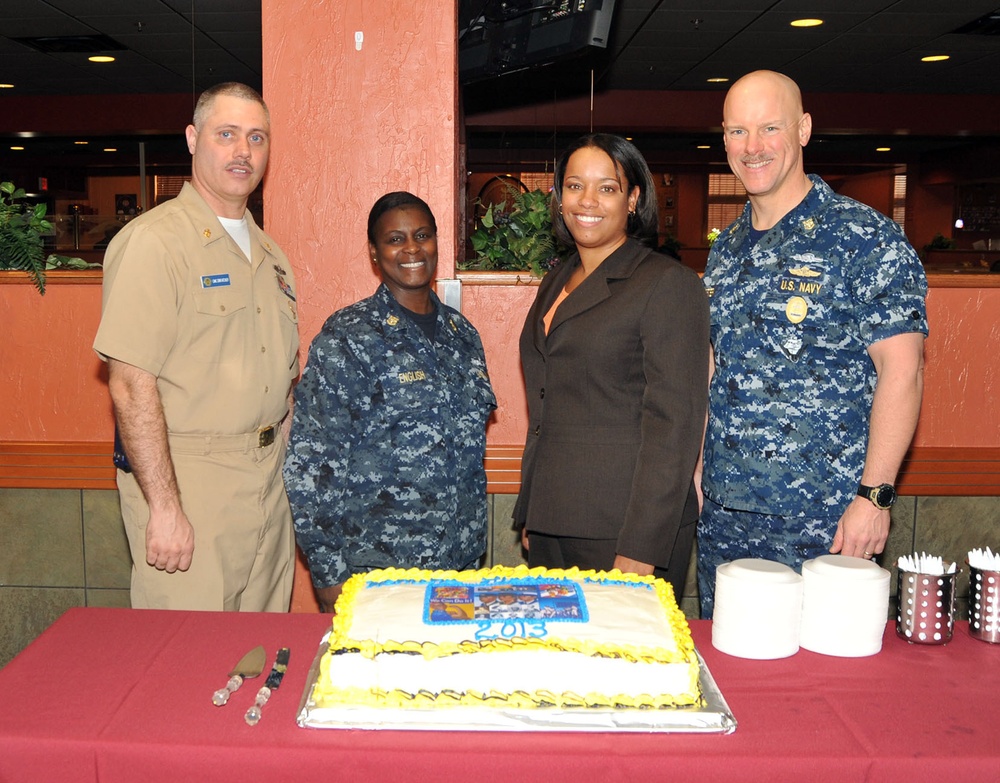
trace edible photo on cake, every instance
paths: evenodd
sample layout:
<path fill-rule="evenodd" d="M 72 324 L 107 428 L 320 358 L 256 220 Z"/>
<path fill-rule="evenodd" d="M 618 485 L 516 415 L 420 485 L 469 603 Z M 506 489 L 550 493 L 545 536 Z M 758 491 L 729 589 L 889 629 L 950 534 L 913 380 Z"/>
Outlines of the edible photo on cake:
<path fill-rule="evenodd" d="M 569 621 L 585 622 L 587 618 L 586 604 L 581 592 L 571 581 L 529 584 L 464 585 L 460 584 L 428 584 L 424 622 L 432 625 L 440 623 L 468 623 L 494 620 Z"/>

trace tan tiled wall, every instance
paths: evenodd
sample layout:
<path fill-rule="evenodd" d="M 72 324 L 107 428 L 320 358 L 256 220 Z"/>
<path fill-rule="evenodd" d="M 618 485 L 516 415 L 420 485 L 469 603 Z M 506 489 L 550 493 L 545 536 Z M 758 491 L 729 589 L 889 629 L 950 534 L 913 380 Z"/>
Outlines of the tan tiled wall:
<path fill-rule="evenodd" d="M 0 667 L 6 663 L 68 608 L 76 606 L 128 606 L 130 562 L 115 490 L 69 490 L 0 489 Z M 893 564 L 899 555 L 919 550 L 962 562 L 970 548 L 990 546 L 1000 550 L 1000 497 L 902 497 L 893 511 L 893 527 L 882 564 Z M 514 495 L 489 495 L 491 533 L 486 563 L 514 566 L 523 562 L 518 535 L 509 527 Z M 693 563 L 680 604 L 689 617 L 697 617 L 697 594 Z M 958 580 L 959 617 L 966 617 L 967 571 Z"/>

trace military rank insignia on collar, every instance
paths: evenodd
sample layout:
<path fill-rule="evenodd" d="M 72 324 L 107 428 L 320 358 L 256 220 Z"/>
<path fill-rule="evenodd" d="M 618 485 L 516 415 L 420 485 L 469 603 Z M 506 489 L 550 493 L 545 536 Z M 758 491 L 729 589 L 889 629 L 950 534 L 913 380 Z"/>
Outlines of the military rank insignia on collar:
<path fill-rule="evenodd" d="M 394 326 L 398 324 L 399 318 L 395 315 L 389 315 L 386 319 L 386 324 L 390 326 Z"/>

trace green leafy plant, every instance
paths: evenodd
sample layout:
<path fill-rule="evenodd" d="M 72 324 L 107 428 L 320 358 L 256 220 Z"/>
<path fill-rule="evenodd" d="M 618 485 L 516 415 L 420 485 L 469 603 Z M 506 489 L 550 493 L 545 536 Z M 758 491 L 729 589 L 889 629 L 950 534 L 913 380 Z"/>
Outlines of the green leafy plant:
<path fill-rule="evenodd" d="M 940 233 L 936 233 L 931 242 L 924 246 L 926 250 L 947 250 L 956 248 L 956 243 L 953 239 L 946 237 Z"/>
<path fill-rule="evenodd" d="M 553 235 L 549 208 L 550 194 L 539 189 L 522 192 L 510 186 L 508 200 L 489 205 L 480 222 L 480 227 L 469 237 L 476 256 L 459 264 L 460 269 L 482 271 L 528 271 L 539 278 L 559 263 L 560 256 L 565 254 L 567 249 L 561 246 Z"/>
<path fill-rule="evenodd" d="M 0 183 L 0 269 L 22 270 L 28 273 L 40 294 L 44 295 L 46 260 L 44 249 L 43 234 L 50 232 L 53 226 L 45 219 L 47 209 L 45 204 L 32 205 L 25 203 L 26 192 L 9 181 Z"/>

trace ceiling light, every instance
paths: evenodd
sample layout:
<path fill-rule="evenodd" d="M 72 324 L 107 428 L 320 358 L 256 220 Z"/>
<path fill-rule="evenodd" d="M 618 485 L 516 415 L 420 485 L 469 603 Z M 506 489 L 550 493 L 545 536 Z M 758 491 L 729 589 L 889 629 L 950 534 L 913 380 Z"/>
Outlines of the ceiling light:
<path fill-rule="evenodd" d="M 800 28 L 816 27 L 821 25 L 825 22 L 821 19 L 809 18 L 804 19 L 793 20 L 790 24 L 790 26 Z"/>
<path fill-rule="evenodd" d="M 891 147 L 878 147 L 877 149 L 876 147 L 876 152 L 887 152 L 891 151 Z"/>
<path fill-rule="evenodd" d="M 12 146 L 11 145 L 10 150 L 15 151 L 23 151 L 25 148 L 22 146 Z"/>
<path fill-rule="evenodd" d="M 89 62 L 100 63 L 107 63 L 114 62 L 115 58 L 111 56 L 105 55 L 96 55 L 88 57 Z"/>
<path fill-rule="evenodd" d="M 14 88 L 15 85 L 10 83 L 0 83 L 0 89 L 9 89 Z"/>
<path fill-rule="evenodd" d="M 112 148 L 104 148 L 103 151 L 106 152 L 118 152 L 117 148 L 110 147 Z"/>
<path fill-rule="evenodd" d="M 85 145 L 89 144 L 89 142 L 85 140 L 81 140 L 73 142 L 76 145 Z"/>
<path fill-rule="evenodd" d="M 936 62 L 945 61 L 951 58 L 949 55 L 929 55 L 921 58 L 921 62 Z"/>
<path fill-rule="evenodd" d="M 709 83 L 725 83 L 731 80 L 727 77 L 713 77 L 706 80 Z"/>
<path fill-rule="evenodd" d="M 712 147 L 709 145 L 698 145 L 697 144 L 696 149 L 709 149 Z"/>

